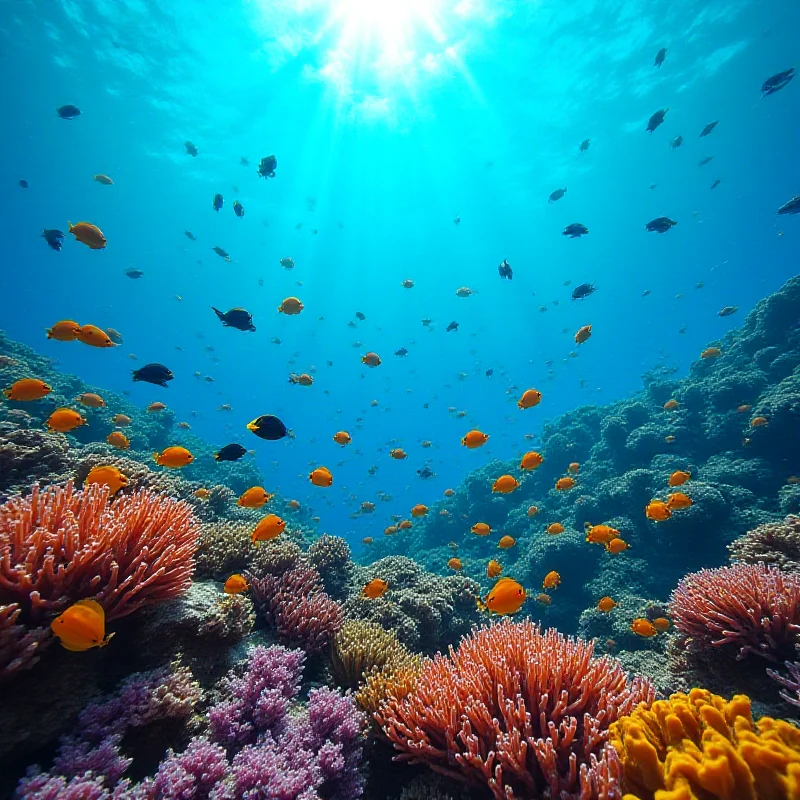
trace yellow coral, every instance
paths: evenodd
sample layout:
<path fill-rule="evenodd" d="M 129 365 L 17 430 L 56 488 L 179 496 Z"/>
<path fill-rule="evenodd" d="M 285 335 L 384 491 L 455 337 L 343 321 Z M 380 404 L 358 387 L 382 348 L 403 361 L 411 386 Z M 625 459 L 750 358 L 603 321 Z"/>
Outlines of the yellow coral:
<path fill-rule="evenodd" d="M 411 654 L 398 640 L 393 631 L 388 631 L 378 624 L 359 620 L 347 621 L 331 642 L 331 666 L 334 678 L 339 686 L 346 688 L 356 688 L 362 681 L 368 672 L 375 668 L 380 669 L 386 665 L 398 666 L 406 661 Z"/>
<path fill-rule="evenodd" d="M 655 701 L 650 708 L 643 705 L 611 725 L 609 741 L 618 752 L 624 767 L 624 800 L 788 800 L 800 797 L 800 730 L 787 722 L 765 717 L 753 723 L 749 697 L 737 694 L 730 702 L 705 690 L 694 688 L 688 694 L 674 693 L 669 700 Z"/>
<path fill-rule="evenodd" d="M 423 658 L 418 655 L 408 654 L 407 660 L 402 663 L 387 664 L 380 668 L 374 668 L 366 672 L 364 683 L 355 694 L 356 701 L 363 710 L 371 714 L 375 713 L 383 702 L 389 696 L 400 699 L 406 696 L 414 687 L 422 666 Z"/>

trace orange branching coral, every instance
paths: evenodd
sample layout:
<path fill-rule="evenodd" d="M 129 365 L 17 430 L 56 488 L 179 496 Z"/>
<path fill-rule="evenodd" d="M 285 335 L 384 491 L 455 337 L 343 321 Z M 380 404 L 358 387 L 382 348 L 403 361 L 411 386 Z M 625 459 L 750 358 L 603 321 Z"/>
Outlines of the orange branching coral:
<path fill-rule="evenodd" d="M 788 800 L 800 797 L 800 730 L 786 722 L 764 717 L 753 723 L 749 697 L 737 694 L 730 702 L 705 690 L 695 688 L 687 695 L 678 693 L 649 707 L 644 705 L 611 725 L 609 741 L 622 759 L 624 800 Z"/>
<path fill-rule="evenodd" d="M 653 702 L 654 690 L 648 679 L 636 678 L 629 682 L 621 665 L 611 658 L 593 659 L 593 644 L 563 636 L 553 629 L 543 632 L 529 620 L 517 623 L 506 620 L 465 637 L 457 649 L 425 662 L 412 690 L 403 696 L 390 696 L 374 716 L 405 761 L 426 763 L 436 771 L 488 788 L 497 800 L 546 796 L 568 800 L 610 800 L 618 798 L 621 767 L 616 753 L 606 742 L 609 724 L 632 711 L 639 702 Z"/>
<path fill-rule="evenodd" d="M 188 504 L 146 490 L 111 501 L 108 487 L 95 484 L 82 492 L 75 492 L 70 483 L 64 487 L 34 488 L 29 496 L 15 498 L 0 507 L 0 603 L 22 609 L 13 621 L 32 626 L 46 622 L 70 603 L 91 597 L 104 607 L 107 621 L 122 617 L 142 606 L 177 596 L 188 588 L 194 568 L 194 555 L 199 535 L 199 526 Z"/>

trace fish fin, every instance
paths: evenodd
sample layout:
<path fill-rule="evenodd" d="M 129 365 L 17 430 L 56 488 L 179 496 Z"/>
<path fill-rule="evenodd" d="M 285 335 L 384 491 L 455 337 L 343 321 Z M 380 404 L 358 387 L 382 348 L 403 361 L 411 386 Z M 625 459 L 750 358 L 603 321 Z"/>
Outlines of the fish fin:
<path fill-rule="evenodd" d="M 153 460 L 158 464 L 159 453 L 155 452 L 153 454 Z"/>
<path fill-rule="evenodd" d="M 104 647 L 108 645 L 111 639 L 115 634 L 115 632 L 110 632 L 105 638 L 98 646 L 100 647 Z"/>
<path fill-rule="evenodd" d="M 73 228 L 71 221 L 68 221 L 68 231 L 71 232 L 72 232 Z"/>

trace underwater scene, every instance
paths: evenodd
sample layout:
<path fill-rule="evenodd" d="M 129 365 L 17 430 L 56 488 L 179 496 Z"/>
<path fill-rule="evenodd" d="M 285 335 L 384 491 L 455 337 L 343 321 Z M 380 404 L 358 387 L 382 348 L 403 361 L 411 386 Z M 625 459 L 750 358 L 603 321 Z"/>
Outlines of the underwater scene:
<path fill-rule="evenodd" d="M 0 690 L 0 800 L 800 800 L 800 79 L 800 3 L 765 0 L 1 0 L 0 174 Z"/>

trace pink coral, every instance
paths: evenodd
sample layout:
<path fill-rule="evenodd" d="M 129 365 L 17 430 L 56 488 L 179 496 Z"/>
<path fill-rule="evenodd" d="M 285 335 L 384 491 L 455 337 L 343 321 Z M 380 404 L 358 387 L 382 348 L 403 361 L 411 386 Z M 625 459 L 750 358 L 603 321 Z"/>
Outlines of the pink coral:
<path fill-rule="evenodd" d="M 611 658 L 593 659 L 593 644 L 563 636 L 552 628 L 544 633 L 531 621 L 516 623 L 507 620 L 475 631 L 445 657 L 439 654 L 425 664 L 413 690 L 402 698 L 390 696 L 375 716 L 400 754 L 397 759 L 425 763 L 438 772 L 488 788 L 496 800 L 548 796 L 564 800 L 598 798 L 609 800 L 620 798 L 621 764 L 607 741 L 609 724 L 632 711 L 639 702 L 652 702 L 655 690 L 647 679 L 636 678 L 629 682 L 621 665 Z"/>
<path fill-rule="evenodd" d="M 753 653 L 772 661 L 782 660 L 792 654 L 796 643 L 800 642 L 800 575 L 785 573 L 776 568 L 762 564 L 737 564 L 715 569 L 704 569 L 683 577 L 671 596 L 670 611 L 676 628 L 700 648 L 728 646 L 737 650 L 737 661 Z"/>

